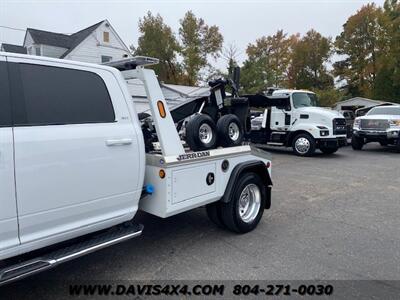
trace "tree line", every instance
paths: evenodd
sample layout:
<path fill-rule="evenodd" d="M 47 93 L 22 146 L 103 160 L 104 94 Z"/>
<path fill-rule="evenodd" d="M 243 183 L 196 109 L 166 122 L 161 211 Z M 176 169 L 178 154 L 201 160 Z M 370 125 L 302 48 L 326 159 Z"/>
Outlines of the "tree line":
<path fill-rule="evenodd" d="M 241 66 L 241 77 L 240 88 L 243 93 L 256 93 L 265 91 L 269 87 L 280 87 L 312 90 L 318 94 L 322 105 L 329 106 L 340 100 L 357 96 L 389 101 L 400 102 L 400 0 L 386 0 L 382 8 L 373 3 L 362 6 L 354 15 L 350 16 L 342 28 L 341 32 L 336 38 L 325 37 L 312 28 L 302 36 L 298 34 L 289 34 L 280 29 L 273 35 L 260 37 L 253 43 L 248 44 L 246 51 L 247 57 Z M 179 22 L 180 26 L 177 34 L 166 24 L 160 15 L 154 15 L 150 12 L 138 21 L 140 34 L 136 48 L 132 47 L 134 55 L 145 55 L 159 58 L 160 64 L 153 66 L 161 81 L 178 84 L 195 85 L 214 77 L 223 76 L 231 76 L 235 66 L 239 65 L 237 61 L 238 48 L 233 44 L 223 48 L 224 39 L 217 25 L 208 26 L 202 18 L 197 17 L 189 10 Z M 216 70 L 209 61 L 222 56 L 227 62 L 226 70 Z"/>

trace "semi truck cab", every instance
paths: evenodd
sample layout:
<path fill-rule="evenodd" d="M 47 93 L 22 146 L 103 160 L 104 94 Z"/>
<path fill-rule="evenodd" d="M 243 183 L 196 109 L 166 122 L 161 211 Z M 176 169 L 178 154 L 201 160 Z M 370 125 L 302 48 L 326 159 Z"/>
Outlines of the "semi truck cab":
<path fill-rule="evenodd" d="M 250 104 L 253 108 L 251 123 L 252 123 L 252 129 L 250 135 L 251 142 L 258 144 L 265 145 L 287 147 L 292 147 L 294 152 L 300 156 L 310 156 L 314 154 L 316 149 L 320 149 L 323 153 L 331 154 L 335 152 L 342 146 L 346 145 L 346 120 L 339 112 L 324 108 L 319 107 L 318 99 L 315 93 L 304 90 L 289 90 L 280 89 L 272 91 L 268 96 L 260 95 L 249 95 Z"/>

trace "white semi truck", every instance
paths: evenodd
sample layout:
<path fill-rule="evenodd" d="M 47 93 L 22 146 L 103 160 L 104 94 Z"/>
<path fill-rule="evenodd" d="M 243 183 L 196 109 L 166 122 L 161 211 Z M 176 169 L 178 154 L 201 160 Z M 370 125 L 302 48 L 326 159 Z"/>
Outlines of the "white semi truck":
<path fill-rule="evenodd" d="M 268 95 L 245 95 L 249 100 L 250 105 L 253 109 L 251 123 L 251 131 L 248 137 L 251 142 L 256 144 L 283 147 L 292 147 L 294 152 L 300 156 L 311 156 L 315 153 L 316 149 L 320 149 L 323 153 L 330 154 L 334 153 L 342 146 L 346 145 L 346 137 L 347 131 L 345 118 L 339 112 L 324 108 L 318 107 L 318 100 L 316 94 L 312 92 L 303 90 L 298 90 L 276 89 L 268 93 Z"/>
<path fill-rule="evenodd" d="M 209 216 L 219 226 L 242 234 L 254 229 L 271 203 L 271 162 L 266 152 L 245 146 L 191 152 L 184 148 L 154 73 L 143 66 L 156 63 L 155 59 L 139 57 L 112 63 L 110 67 L 34 56 L 0 53 L 0 285 L 25 277 L 102 248 L 139 236 L 144 227 L 132 221 L 138 209 L 163 218 L 205 205 Z M 159 150 L 145 150 L 146 140 L 126 85 L 126 79 L 138 78 L 144 82 L 159 145 Z"/>

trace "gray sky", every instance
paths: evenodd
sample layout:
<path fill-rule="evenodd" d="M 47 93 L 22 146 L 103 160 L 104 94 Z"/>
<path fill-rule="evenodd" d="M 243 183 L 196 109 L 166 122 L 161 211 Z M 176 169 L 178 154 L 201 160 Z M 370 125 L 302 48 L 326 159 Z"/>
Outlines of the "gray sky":
<path fill-rule="evenodd" d="M 280 0 L 227 1 L 221 0 L 151 1 L 115 1 L 95 0 L 71 1 L 41 0 L 32 1 L 10 0 L 0 0 L 0 25 L 23 29 L 30 27 L 45 30 L 64 33 L 73 33 L 104 19 L 108 19 L 127 45 L 136 44 L 138 36 L 137 26 L 139 19 L 150 10 L 153 14 L 160 13 L 166 23 L 177 33 L 179 26 L 179 21 L 187 10 L 192 10 L 197 17 L 201 17 L 210 25 L 218 25 L 225 39 L 225 44 L 235 43 L 241 52 L 240 61 L 244 60 L 246 46 L 262 36 L 275 33 L 279 28 L 291 34 L 297 32 L 304 34 L 312 27 L 324 35 L 334 37 L 341 32 L 343 23 L 363 5 L 373 1 L 349 0 Z M 0 28 L 0 42 L 22 44 L 25 32 Z M 220 69 L 226 63 L 220 59 L 215 63 Z M 375 4 L 382 5 L 385 0 L 375 0 Z"/>

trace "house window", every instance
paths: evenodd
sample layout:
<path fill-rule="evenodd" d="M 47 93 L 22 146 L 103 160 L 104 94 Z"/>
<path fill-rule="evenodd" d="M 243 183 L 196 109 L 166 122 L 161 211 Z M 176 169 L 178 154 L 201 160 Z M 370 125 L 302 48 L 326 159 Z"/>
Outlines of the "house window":
<path fill-rule="evenodd" d="M 39 46 L 35 46 L 35 55 L 40 56 L 41 56 L 41 47 Z"/>
<path fill-rule="evenodd" d="M 33 46 L 29 46 L 27 49 L 27 53 L 30 55 L 34 55 L 34 50 L 33 52 L 34 48 Z"/>
<path fill-rule="evenodd" d="M 109 33 L 110 32 L 105 32 L 107 31 L 103 32 L 103 40 L 105 43 L 109 43 L 109 38 L 110 40 Z"/>
<path fill-rule="evenodd" d="M 101 56 L 101 62 L 103 63 L 110 62 L 112 59 L 112 57 L 110 56 Z"/>

